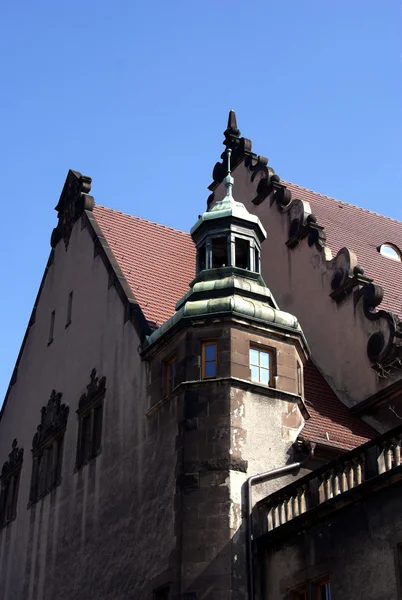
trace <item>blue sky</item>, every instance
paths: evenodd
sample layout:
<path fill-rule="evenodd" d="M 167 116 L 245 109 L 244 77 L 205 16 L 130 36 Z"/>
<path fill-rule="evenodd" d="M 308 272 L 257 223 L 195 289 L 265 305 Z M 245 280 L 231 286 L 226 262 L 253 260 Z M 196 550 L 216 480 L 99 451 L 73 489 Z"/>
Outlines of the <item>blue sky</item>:
<path fill-rule="evenodd" d="M 56 221 L 55 208 L 69 167 L 93 177 L 92 193 L 98 203 L 188 231 L 205 204 L 213 166 L 219 158 L 228 110 L 235 108 L 241 133 L 253 141 L 253 150 L 268 157 L 281 178 L 349 202 L 402 220 L 401 190 L 402 186 L 402 12 L 400 2 L 371 0 L 256 0 L 252 3 L 236 0 L 178 0 L 153 2 L 88 0 L 66 2 L 3 0 L 0 10 L 0 176 L 3 183 L 1 235 L 4 254 L 0 314 L 0 403 L 4 397 L 50 250 L 49 238 Z"/>

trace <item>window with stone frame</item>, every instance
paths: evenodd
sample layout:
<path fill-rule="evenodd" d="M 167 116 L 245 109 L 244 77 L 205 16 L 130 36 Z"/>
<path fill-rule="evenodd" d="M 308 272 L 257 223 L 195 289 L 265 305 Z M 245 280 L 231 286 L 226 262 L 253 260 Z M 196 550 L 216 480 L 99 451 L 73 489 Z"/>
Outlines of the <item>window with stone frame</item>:
<path fill-rule="evenodd" d="M 100 454 L 101 450 L 103 419 L 103 407 L 106 390 L 106 378 L 103 377 L 99 379 L 96 374 L 96 369 L 93 369 L 90 376 L 90 382 L 87 386 L 87 392 L 81 396 L 77 412 L 78 418 L 78 431 L 76 461 L 76 469 L 81 468 Z"/>
<path fill-rule="evenodd" d="M 176 377 L 177 357 L 173 355 L 165 364 L 165 396 L 167 396 L 172 393 L 172 392 L 176 386 Z"/>
<path fill-rule="evenodd" d="M 202 352 L 201 371 L 202 379 L 216 378 L 217 374 L 217 345 L 216 341 L 206 341 L 202 343 Z"/>
<path fill-rule="evenodd" d="M 30 504 L 35 503 L 58 485 L 61 480 L 64 435 L 66 429 L 69 411 L 69 407 L 61 402 L 62 394 L 53 390 L 47 405 L 42 407 L 41 412 L 41 421 L 34 436 L 32 444 L 32 456 L 33 460 L 31 480 L 30 497 Z"/>
<path fill-rule="evenodd" d="M 303 586 L 303 587 L 299 589 L 294 591 L 291 596 L 292 600 L 308 600 L 307 591 L 306 587 Z"/>
<path fill-rule="evenodd" d="M 314 600 L 332 600 L 330 581 L 327 578 L 326 579 L 313 583 L 313 596 Z"/>
<path fill-rule="evenodd" d="M 251 379 L 253 382 L 260 383 L 265 385 L 272 386 L 273 376 L 273 350 L 255 345 L 250 345 L 250 369 Z"/>
<path fill-rule="evenodd" d="M 2 469 L 0 480 L 1 491 L 0 492 L 0 528 L 6 525 L 16 518 L 20 476 L 23 460 L 23 449 L 18 448 L 17 439 L 13 439 L 12 448 L 8 461 L 5 462 Z"/>

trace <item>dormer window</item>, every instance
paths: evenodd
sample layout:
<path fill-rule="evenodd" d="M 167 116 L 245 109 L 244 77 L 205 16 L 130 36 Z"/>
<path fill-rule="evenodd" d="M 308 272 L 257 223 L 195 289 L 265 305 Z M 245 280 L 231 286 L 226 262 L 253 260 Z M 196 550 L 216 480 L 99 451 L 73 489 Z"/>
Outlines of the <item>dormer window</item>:
<path fill-rule="evenodd" d="M 389 243 L 385 243 L 383 244 L 377 248 L 381 255 L 385 256 L 386 257 L 400 262 L 401 260 L 401 252 L 398 247 L 393 244 Z"/>
<path fill-rule="evenodd" d="M 212 239 L 212 269 L 224 267 L 228 265 L 228 242 L 226 237 L 218 237 Z"/>
<path fill-rule="evenodd" d="M 250 269 L 250 243 L 247 239 L 235 237 L 235 266 L 244 269 Z"/>

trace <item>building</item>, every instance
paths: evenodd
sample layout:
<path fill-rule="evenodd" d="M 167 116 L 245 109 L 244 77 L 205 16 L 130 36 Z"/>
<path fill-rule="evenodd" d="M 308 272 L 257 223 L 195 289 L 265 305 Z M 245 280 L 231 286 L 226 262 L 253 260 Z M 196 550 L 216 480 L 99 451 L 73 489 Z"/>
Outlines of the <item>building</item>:
<path fill-rule="evenodd" d="M 401 328 L 398 316 L 402 223 L 323 196 L 280 180 L 264 157 L 252 153 L 251 142 L 241 136 L 231 110 L 224 140 L 225 149 L 214 169 L 206 211 L 197 220 L 190 235 L 94 204 L 90 178 L 69 170 L 57 208 L 58 223 L 51 236 L 51 253 L 1 413 L 0 430 L 1 489 L 0 510 L 0 586 L 4 600 L 157 599 L 191 600 L 387 598 L 398 598 L 400 526 L 397 506 L 400 496 Z"/>

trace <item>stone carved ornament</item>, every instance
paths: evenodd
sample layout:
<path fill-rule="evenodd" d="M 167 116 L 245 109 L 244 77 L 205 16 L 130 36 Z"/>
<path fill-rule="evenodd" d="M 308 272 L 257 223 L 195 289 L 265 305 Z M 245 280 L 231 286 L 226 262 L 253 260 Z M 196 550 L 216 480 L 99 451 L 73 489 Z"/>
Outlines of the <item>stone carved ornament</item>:
<path fill-rule="evenodd" d="M 58 226 L 53 230 L 51 238 L 51 245 L 53 249 L 62 238 L 64 242 L 66 251 L 67 251 L 72 230 L 75 223 L 85 210 L 93 211 L 94 205 L 94 198 L 89 195 L 92 181 L 90 177 L 85 176 L 76 171 L 70 170 L 68 174 L 58 203 L 55 209 L 58 213 Z"/>
<path fill-rule="evenodd" d="M 96 375 L 96 370 L 95 368 L 91 370 L 90 378 L 90 382 L 87 386 L 87 392 L 80 397 L 79 404 L 79 410 L 83 409 L 92 403 L 92 401 L 105 394 L 106 388 L 106 376 L 99 379 Z"/>
<path fill-rule="evenodd" d="M 62 394 L 53 390 L 47 405 L 42 407 L 41 412 L 41 423 L 37 426 L 37 431 L 33 437 L 32 448 L 34 450 L 53 435 L 65 429 L 66 428 L 69 411 L 69 407 L 65 404 L 61 403 Z"/>
<path fill-rule="evenodd" d="M 291 192 L 272 168 L 268 166 L 268 159 L 252 152 L 252 142 L 245 138 L 241 138 L 234 111 L 230 111 L 227 128 L 224 133 L 225 137 L 223 144 L 232 150 L 233 168 L 243 160 L 250 173 L 250 179 L 256 187 L 256 194 L 252 202 L 257 205 L 266 200 L 275 205 L 282 214 L 287 216 L 289 224 L 287 246 L 291 249 L 296 247 L 306 237 L 309 247 L 314 247 L 321 253 L 323 262 L 327 270 L 332 271 L 330 297 L 338 303 L 353 292 L 355 296 L 355 304 L 362 300 L 365 317 L 371 321 L 384 320 L 387 326 L 388 335 L 378 332 L 372 334 L 367 345 L 367 354 L 379 376 L 386 377 L 393 368 L 402 368 L 402 323 L 397 315 L 389 311 L 376 310 L 383 298 L 383 288 L 372 283 L 372 279 L 366 276 L 362 267 L 358 265 L 356 254 L 347 248 L 342 248 L 333 259 L 331 249 L 326 245 L 326 235 L 323 226 L 319 225 L 309 203 L 293 197 Z M 213 170 L 213 181 L 209 187 L 212 192 L 207 201 L 209 207 L 214 200 L 214 192 L 226 174 L 227 162 L 226 149 L 221 156 L 222 161 L 216 164 Z"/>
<path fill-rule="evenodd" d="M 18 448 L 17 438 L 12 441 L 12 449 L 9 455 L 9 459 L 3 465 L 2 469 L 1 476 L 6 476 L 18 467 L 22 465 L 23 457 L 24 452 L 22 448 Z"/>

